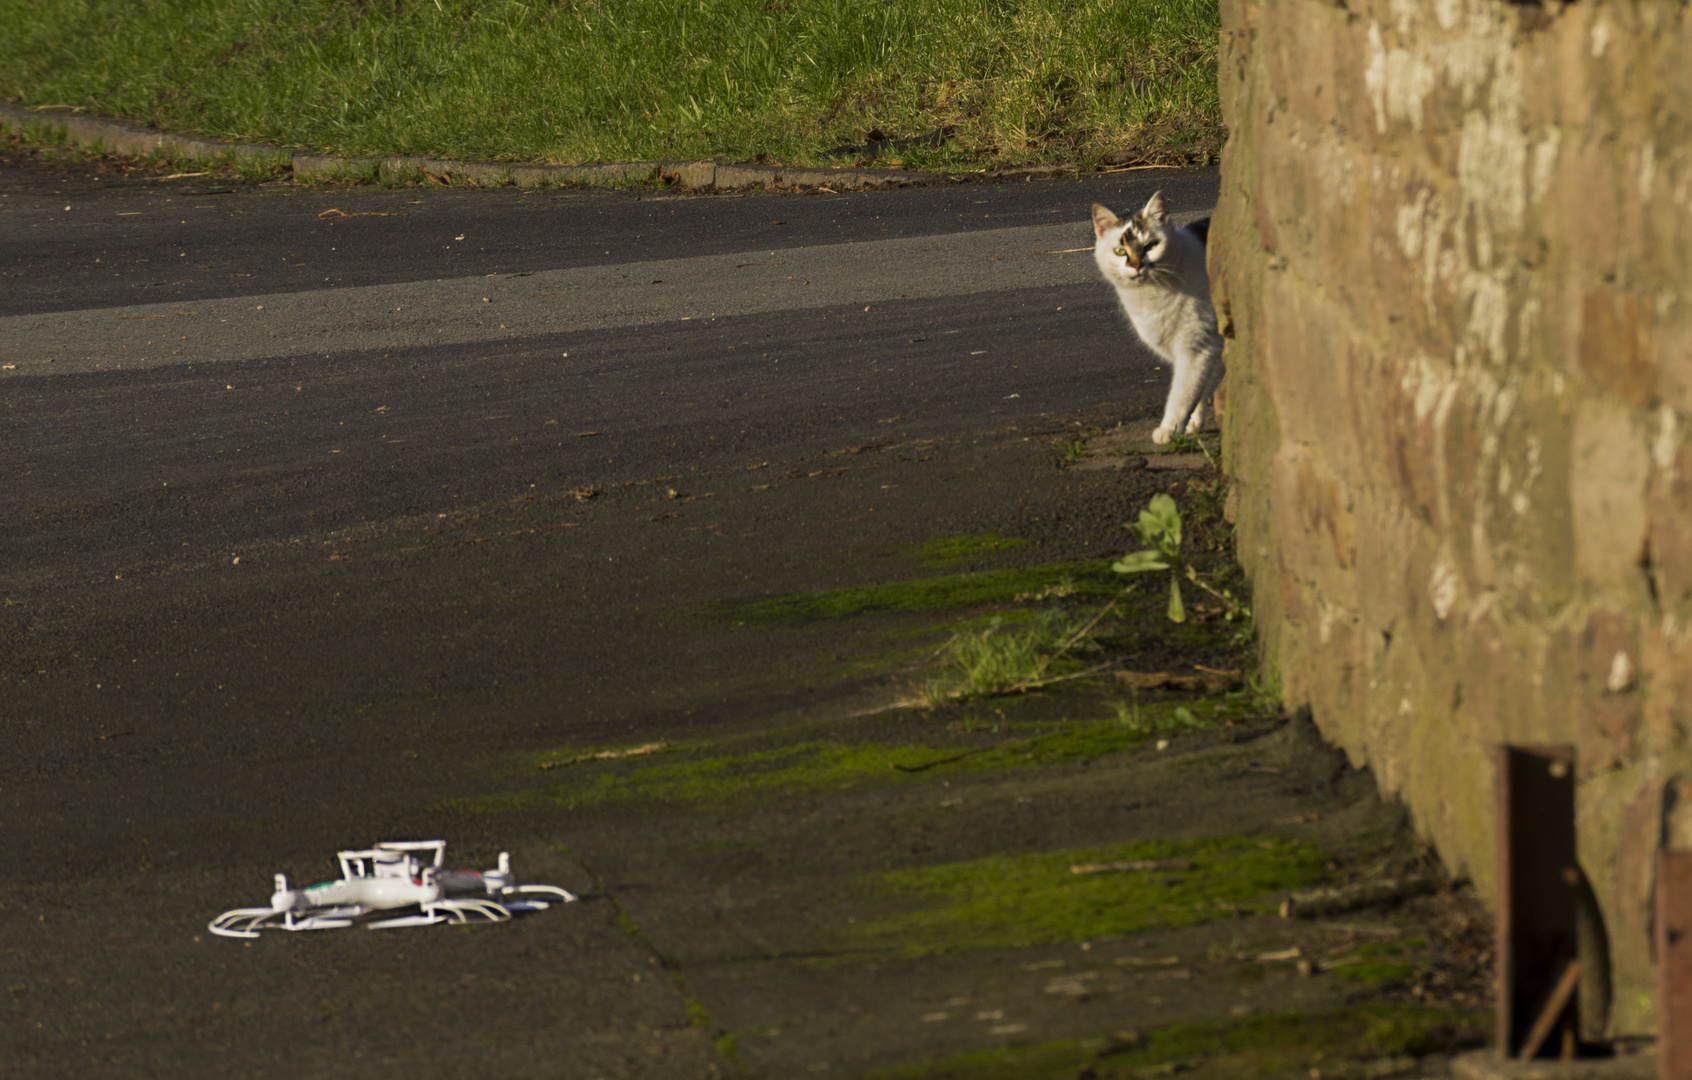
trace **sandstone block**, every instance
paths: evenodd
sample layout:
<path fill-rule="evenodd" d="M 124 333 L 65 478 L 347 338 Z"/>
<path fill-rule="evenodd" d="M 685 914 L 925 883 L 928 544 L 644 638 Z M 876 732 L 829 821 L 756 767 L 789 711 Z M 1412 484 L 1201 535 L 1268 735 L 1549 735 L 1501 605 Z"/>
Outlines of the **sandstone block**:
<path fill-rule="evenodd" d="M 1650 467 L 1649 456 L 1629 411 L 1600 397 L 1583 402 L 1576 416 L 1572 434 L 1572 466 L 1569 481 L 1576 569 L 1585 582 L 1599 589 L 1641 588 L 1644 584 L 1640 566 L 1647 540 L 1646 486 Z"/>

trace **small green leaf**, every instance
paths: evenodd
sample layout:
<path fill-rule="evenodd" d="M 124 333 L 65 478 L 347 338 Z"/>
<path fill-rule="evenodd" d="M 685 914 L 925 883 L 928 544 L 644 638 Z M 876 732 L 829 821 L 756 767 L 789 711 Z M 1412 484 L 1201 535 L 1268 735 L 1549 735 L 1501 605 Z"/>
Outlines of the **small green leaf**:
<path fill-rule="evenodd" d="M 1115 572 L 1127 574 L 1168 569 L 1168 564 L 1164 562 L 1159 552 L 1150 550 L 1143 550 L 1129 554 L 1114 564 L 1112 568 Z"/>
<path fill-rule="evenodd" d="M 1179 585 L 1178 579 L 1172 577 L 1170 602 L 1168 610 L 1168 617 L 1171 621 L 1179 623 L 1184 622 L 1186 618 Z"/>
<path fill-rule="evenodd" d="M 1142 522 L 1149 516 L 1155 524 L 1158 531 L 1178 546 L 1180 542 L 1182 529 L 1180 514 L 1172 497 L 1166 494 L 1160 494 L 1153 497 L 1146 511 L 1142 513 Z"/>

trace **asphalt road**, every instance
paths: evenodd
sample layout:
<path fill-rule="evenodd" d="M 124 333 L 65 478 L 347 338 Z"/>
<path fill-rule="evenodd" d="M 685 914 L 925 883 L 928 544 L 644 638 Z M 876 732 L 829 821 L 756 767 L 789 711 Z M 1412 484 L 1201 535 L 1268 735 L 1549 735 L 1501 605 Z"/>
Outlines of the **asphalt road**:
<path fill-rule="evenodd" d="M 894 545 L 970 531 L 1018 532 L 1088 555 L 1111 549 L 1129 507 L 1111 475 L 1056 477 L 1046 444 L 1070 424 L 1154 417 L 1167 384 L 1123 323 L 1086 250 L 1090 203 L 1131 208 L 1160 186 L 1189 215 L 1215 202 L 1213 170 L 862 193 L 701 197 L 645 192 L 297 188 L 122 177 L 12 162 L 0 168 L 0 503 L 8 555 L 0 572 L 0 1051 L 6 1076 L 337 1075 L 707 1076 L 727 1068 L 659 963 L 664 945 L 624 931 L 614 915 L 640 899 L 562 848 L 555 831 L 443 816 L 441 799 L 479 789 L 496 755 L 849 714 L 886 691 L 879 683 L 813 677 L 827 634 L 776 640 L 702 630 L 684 612 L 725 600 L 886 580 Z M 589 899 L 486 934 L 294 936 L 247 945 L 207 936 L 204 921 L 223 908 L 263 902 L 278 869 L 308 882 L 328 875 L 335 849 L 450 828 L 453 860 L 483 866 L 509 848 L 521 878 L 569 885 Z"/>

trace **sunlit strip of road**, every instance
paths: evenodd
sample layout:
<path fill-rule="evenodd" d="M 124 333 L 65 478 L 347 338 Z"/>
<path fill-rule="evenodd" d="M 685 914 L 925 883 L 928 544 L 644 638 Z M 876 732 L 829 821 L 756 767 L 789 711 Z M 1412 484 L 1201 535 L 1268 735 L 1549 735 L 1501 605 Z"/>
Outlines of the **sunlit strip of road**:
<path fill-rule="evenodd" d="M 121 370 L 422 346 L 488 343 L 560 333 L 827 307 L 1066 285 L 1103 289 L 1088 246 L 1092 235 L 1086 221 L 1059 226 L 1029 227 L 639 262 L 498 276 L 436 280 L 16 316 L 0 319 L 0 378 Z"/>

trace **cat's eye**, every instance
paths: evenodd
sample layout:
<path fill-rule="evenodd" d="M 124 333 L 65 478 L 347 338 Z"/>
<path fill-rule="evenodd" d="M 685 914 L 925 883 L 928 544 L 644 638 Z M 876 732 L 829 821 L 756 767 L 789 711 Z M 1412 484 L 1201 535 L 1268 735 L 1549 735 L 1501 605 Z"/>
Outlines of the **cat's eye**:
<path fill-rule="evenodd" d="M 1120 257 L 1124 257 L 1128 254 L 1126 249 L 1120 246 L 1113 249 L 1113 254 Z"/>

